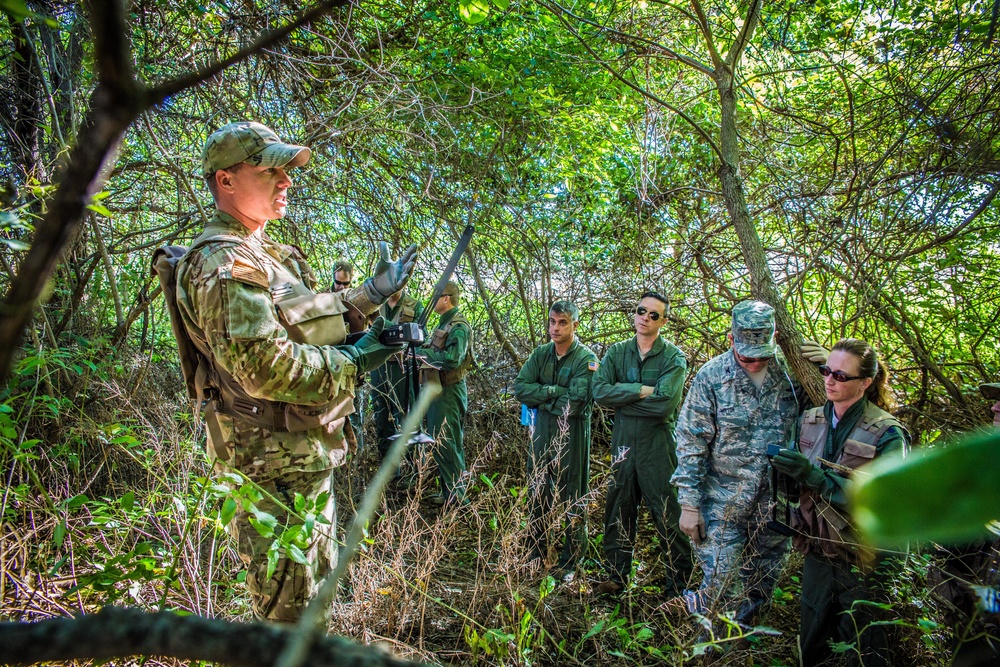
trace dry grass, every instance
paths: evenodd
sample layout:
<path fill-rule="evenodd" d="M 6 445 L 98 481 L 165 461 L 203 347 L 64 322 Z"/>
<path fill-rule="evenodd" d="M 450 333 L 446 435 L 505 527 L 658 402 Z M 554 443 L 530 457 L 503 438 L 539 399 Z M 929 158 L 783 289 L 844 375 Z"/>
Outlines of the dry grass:
<path fill-rule="evenodd" d="M 691 656 L 704 628 L 692 619 L 673 617 L 663 610 L 659 584 L 663 578 L 652 521 L 641 517 L 635 582 L 617 599 L 594 597 L 593 588 L 603 577 L 594 543 L 585 565 L 569 583 L 547 579 L 543 569 L 525 563 L 527 434 L 518 423 L 515 404 L 493 395 L 476 401 L 467 423 L 466 447 L 473 487 L 468 506 L 443 511 L 426 499 L 435 484 L 432 470 L 424 467 L 420 487 L 389 491 L 334 605 L 331 631 L 414 659 L 452 664 L 677 664 L 705 661 Z M 231 541 L 215 524 L 223 492 L 200 483 L 209 472 L 190 425 L 177 417 L 185 410 L 171 397 L 168 384 L 147 369 L 141 378 L 129 371 L 87 391 L 109 397 L 58 421 L 32 414 L 25 435 L 51 443 L 47 428 L 61 434 L 63 450 L 35 447 L 38 458 L 16 458 L 6 449 L 0 564 L 0 613 L 10 620 L 29 620 L 93 610 L 112 602 L 154 610 L 164 605 L 205 615 L 248 620 L 249 606 Z M 729 649 L 714 664 L 792 665 L 798 610 L 795 558 L 778 584 L 785 593 L 760 621 L 782 633 L 749 641 L 722 641 Z M 337 471 L 339 529 L 346 530 L 365 483 L 376 469 L 375 453 L 371 452 Z M 606 432 L 595 431 L 589 504 L 591 541 L 601 534 L 605 487 L 610 468 Z M 128 554 L 142 543 L 152 545 L 149 577 L 127 577 L 103 586 L 97 576 L 112 558 Z M 935 613 L 918 594 L 924 582 L 913 568 L 899 584 L 895 609 L 911 621 Z M 915 630 L 902 630 L 897 647 L 909 665 L 934 665 L 936 644 L 926 645 Z M 67 501 L 83 492 L 90 500 L 77 506 Z M 136 564 L 140 553 L 121 566 L 124 572 Z M 121 501 L 131 491 L 134 507 Z"/>

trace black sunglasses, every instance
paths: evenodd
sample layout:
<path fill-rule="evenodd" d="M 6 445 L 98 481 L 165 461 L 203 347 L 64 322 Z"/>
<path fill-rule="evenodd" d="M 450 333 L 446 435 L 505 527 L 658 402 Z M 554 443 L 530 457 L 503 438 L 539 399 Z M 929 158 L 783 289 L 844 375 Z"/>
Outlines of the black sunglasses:
<path fill-rule="evenodd" d="M 741 354 L 734 349 L 734 352 L 738 360 L 746 364 L 752 364 L 769 361 L 774 357 L 747 357 Z"/>
<path fill-rule="evenodd" d="M 829 366 L 825 365 L 821 365 L 819 368 L 821 375 L 825 377 L 832 376 L 834 380 L 841 383 L 853 380 L 863 379 L 867 376 L 850 376 L 841 370 L 835 371 L 831 370 Z"/>
<path fill-rule="evenodd" d="M 661 314 L 659 312 L 648 309 L 643 306 L 637 306 L 635 310 L 635 314 L 641 316 L 648 314 L 651 321 L 657 321 L 661 318 Z"/>
<path fill-rule="evenodd" d="M 336 285 L 344 287 L 350 287 L 351 283 L 351 281 L 345 281 L 347 282 L 336 280 L 335 278 L 334 282 Z"/>

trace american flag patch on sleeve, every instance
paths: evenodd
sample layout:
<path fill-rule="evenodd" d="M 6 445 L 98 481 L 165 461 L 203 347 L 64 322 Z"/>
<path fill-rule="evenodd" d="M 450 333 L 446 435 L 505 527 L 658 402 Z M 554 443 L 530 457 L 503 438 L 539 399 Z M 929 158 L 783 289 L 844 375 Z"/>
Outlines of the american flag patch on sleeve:
<path fill-rule="evenodd" d="M 599 363 L 597 360 L 593 360 L 588 363 L 588 370 L 591 371 L 597 371 L 599 367 Z"/>

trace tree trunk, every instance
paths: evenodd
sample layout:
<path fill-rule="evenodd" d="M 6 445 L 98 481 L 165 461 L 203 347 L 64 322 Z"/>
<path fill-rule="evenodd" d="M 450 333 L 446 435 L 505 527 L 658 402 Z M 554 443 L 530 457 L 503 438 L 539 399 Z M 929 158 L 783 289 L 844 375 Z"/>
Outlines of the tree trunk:
<path fill-rule="evenodd" d="M 740 162 L 737 126 L 737 109 L 734 85 L 735 72 L 741 58 L 742 44 L 748 42 L 759 19 L 760 3 L 754 2 L 751 7 L 741 35 L 726 61 L 716 63 L 715 80 L 720 99 L 721 114 L 720 139 L 721 162 L 718 171 L 723 197 L 739 240 L 742 254 L 750 275 L 752 296 L 773 306 L 775 311 L 777 339 L 795 375 L 815 405 L 822 405 L 826 399 L 822 379 L 816 367 L 800 356 L 800 347 L 803 339 L 779 292 L 767 262 L 766 254 L 748 209 L 739 166 Z"/>

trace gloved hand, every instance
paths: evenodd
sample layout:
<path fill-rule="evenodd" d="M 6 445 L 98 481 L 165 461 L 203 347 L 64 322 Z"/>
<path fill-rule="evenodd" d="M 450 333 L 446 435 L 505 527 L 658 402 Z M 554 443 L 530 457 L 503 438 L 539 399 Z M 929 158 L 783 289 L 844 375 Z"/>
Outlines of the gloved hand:
<path fill-rule="evenodd" d="M 800 350 L 800 355 L 804 358 L 813 363 L 819 365 L 825 364 L 827 362 L 830 352 L 818 342 L 809 339 L 805 339 L 802 344 Z"/>
<path fill-rule="evenodd" d="M 379 247 L 379 259 L 376 265 L 375 274 L 363 283 L 364 294 L 372 303 L 379 304 L 383 303 L 393 294 L 403 289 L 412 274 L 415 264 L 417 247 L 415 243 L 408 247 L 397 260 L 391 262 L 387 242 L 381 241 Z"/>
<path fill-rule="evenodd" d="M 394 354 L 403 349 L 406 345 L 385 345 L 379 341 L 379 337 L 383 330 L 385 321 L 382 317 L 378 317 L 362 338 L 353 345 L 337 346 L 339 350 L 349 357 L 356 366 L 358 376 L 368 372 L 380 366 Z"/>
<path fill-rule="evenodd" d="M 679 529 L 688 536 L 694 544 L 699 544 L 706 538 L 705 523 L 701 512 L 699 508 L 682 505 L 682 512 L 679 521 Z"/>
<path fill-rule="evenodd" d="M 811 463 L 805 455 L 795 450 L 787 449 L 781 449 L 771 460 L 773 468 L 809 488 L 818 488 L 824 477 L 822 470 Z"/>

